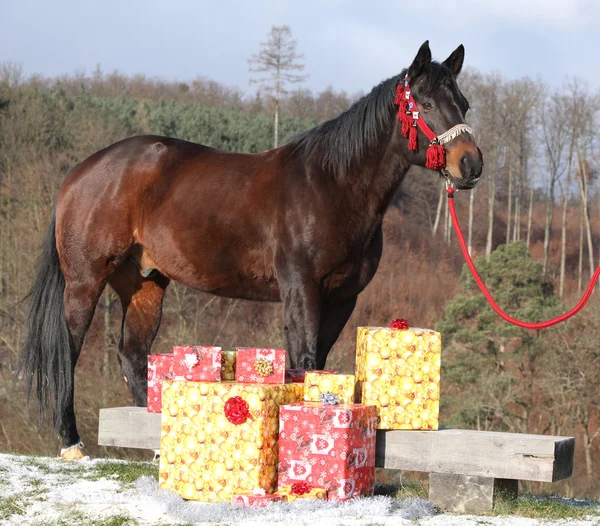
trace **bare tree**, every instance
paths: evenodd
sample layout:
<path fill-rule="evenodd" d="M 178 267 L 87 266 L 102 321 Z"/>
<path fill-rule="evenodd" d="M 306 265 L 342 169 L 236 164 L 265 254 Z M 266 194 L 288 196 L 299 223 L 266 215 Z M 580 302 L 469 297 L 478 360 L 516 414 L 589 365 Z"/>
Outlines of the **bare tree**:
<path fill-rule="evenodd" d="M 304 81 L 309 75 L 300 75 L 293 72 L 304 70 L 304 64 L 300 62 L 304 55 L 296 53 L 297 40 L 292 38 L 292 32 L 288 25 L 282 26 L 272 26 L 267 41 L 260 44 L 260 50 L 258 54 L 253 54 L 248 60 L 250 73 L 265 73 L 269 75 L 256 79 L 251 79 L 249 83 L 259 83 L 267 93 L 273 94 L 275 107 L 274 126 L 274 147 L 278 147 L 279 106 L 282 95 L 287 93 L 285 88 L 286 84 L 298 83 Z"/>
<path fill-rule="evenodd" d="M 534 135 L 533 141 L 532 152 L 531 175 L 531 179 L 529 183 L 530 187 L 529 203 L 528 210 L 527 234 L 526 239 L 526 245 L 528 249 L 530 247 L 531 235 L 532 220 L 533 210 L 534 196 L 535 180 L 536 160 L 537 146 L 536 136 Z"/>
<path fill-rule="evenodd" d="M 547 270 L 552 221 L 555 197 L 555 189 L 558 181 L 565 169 L 564 163 L 565 147 L 569 138 L 568 118 L 564 110 L 564 99 L 562 94 L 554 94 L 546 101 L 541 120 L 541 133 L 544 146 L 548 177 L 546 182 L 547 186 L 546 216 L 544 240 L 544 250 L 543 269 Z"/>

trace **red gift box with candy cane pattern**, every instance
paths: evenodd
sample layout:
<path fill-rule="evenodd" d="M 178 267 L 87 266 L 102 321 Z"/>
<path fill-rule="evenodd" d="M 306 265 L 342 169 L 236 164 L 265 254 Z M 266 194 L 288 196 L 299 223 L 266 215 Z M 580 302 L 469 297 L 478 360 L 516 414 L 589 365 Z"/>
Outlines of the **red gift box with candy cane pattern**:
<path fill-rule="evenodd" d="M 173 354 L 156 354 L 152 355 L 148 355 L 148 365 L 147 376 L 148 380 L 147 405 L 148 412 L 160 413 L 162 402 L 162 383 L 165 379 L 170 380 L 174 378 L 173 369 Z"/>
<path fill-rule="evenodd" d="M 281 349 L 251 348 L 237 348 L 236 371 L 236 381 L 242 383 L 258 383 L 281 384 L 285 383 L 285 350 Z"/>
<path fill-rule="evenodd" d="M 221 382 L 222 352 L 221 347 L 203 346 L 175 346 L 173 349 L 174 362 L 173 371 L 176 378 L 189 381 Z"/>
<path fill-rule="evenodd" d="M 372 496 L 374 490 L 376 429 L 378 424 L 377 407 L 358 404 L 325 405 L 320 402 L 302 402 L 280 406 L 279 464 L 278 473 L 278 488 L 297 482 L 305 482 L 311 486 L 325 488 L 328 493 L 328 500 L 344 501 L 357 496 Z"/>

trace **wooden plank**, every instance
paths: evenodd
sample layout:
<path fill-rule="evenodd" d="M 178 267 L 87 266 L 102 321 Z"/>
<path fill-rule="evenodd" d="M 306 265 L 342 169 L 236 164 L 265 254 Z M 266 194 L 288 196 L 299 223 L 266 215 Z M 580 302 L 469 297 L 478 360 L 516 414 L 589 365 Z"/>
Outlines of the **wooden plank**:
<path fill-rule="evenodd" d="M 571 477 L 573 466 L 574 438 L 450 429 L 437 431 L 378 431 L 376 465 L 383 468 L 489 477 L 503 479 L 526 480 L 551 482 Z M 128 447 L 155 450 L 160 449 L 160 436 L 161 414 L 149 413 L 142 406 L 100 409 L 98 444 L 105 446 Z"/>
<path fill-rule="evenodd" d="M 99 421 L 98 444 L 104 446 L 113 446 L 156 450 L 160 450 L 161 413 L 149 413 L 145 407 L 120 407 L 118 408 L 106 408 L 100 409 Z"/>
<path fill-rule="evenodd" d="M 448 429 L 437 431 L 378 431 L 377 441 L 376 466 L 385 468 L 440 473 L 456 474 L 508 479 L 551 482 L 567 478 L 572 474 L 574 447 L 574 438 L 550 436 Z"/>

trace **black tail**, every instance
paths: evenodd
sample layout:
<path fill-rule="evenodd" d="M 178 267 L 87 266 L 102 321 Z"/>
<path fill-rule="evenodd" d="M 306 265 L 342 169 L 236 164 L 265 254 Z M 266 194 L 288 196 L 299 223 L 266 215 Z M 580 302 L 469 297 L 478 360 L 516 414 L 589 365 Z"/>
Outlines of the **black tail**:
<path fill-rule="evenodd" d="M 30 306 L 27 322 L 27 336 L 19 362 L 19 372 L 25 376 L 27 383 L 28 401 L 31 394 L 35 377 L 37 398 L 43 416 L 49 404 L 49 398 L 52 398 L 54 413 L 54 426 L 59 433 L 66 428 L 66 408 L 72 398 L 73 379 L 71 346 L 69 332 L 67 327 L 64 306 L 65 279 L 60 266 L 55 234 L 56 216 L 54 211 L 39 263 L 39 269 L 32 288 L 29 294 Z"/>

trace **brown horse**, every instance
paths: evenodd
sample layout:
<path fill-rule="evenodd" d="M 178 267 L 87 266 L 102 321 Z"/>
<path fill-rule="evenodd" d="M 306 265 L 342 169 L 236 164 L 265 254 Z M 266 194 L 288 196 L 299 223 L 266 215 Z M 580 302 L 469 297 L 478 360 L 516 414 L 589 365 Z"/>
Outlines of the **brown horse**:
<path fill-rule="evenodd" d="M 397 119 L 396 88 L 407 73 L 416 103 L 430 127 L 439 134 L 464 121 L 468 105 L 455 80 L 463 65 L 464 49 L 461 45 L 441 64 L 433 61 L 426 41 L 407 71 L 383 82 L 342 115 L 294 138 L 282 147 L 256 154 L 236 154 L 171 138 L 143 136 L 123 140 L 87 158 L 67 175 L 60 189 L 45 246 L 40 269 L 32 289 L 27 339 L 20 363 L 32 390 L 34 376 L 42 408 L 52 398 L 55 427 L 62 440 L 64 458 L 80 458 L 83 454 L 73 407 L 75 366 L 100 295 L 108 282 L 121 298 L 123 317 L 118 356 L 135 405 L 145 406 L 147 358 L 160 323 L 163 296 L 171 279 L 196 289 L 227 297 L 282 302 L 291 367 L 308 369 L 323 368 L 329 352 L 354 309 L 358 295 L 374 277 L 382 252 L 382 221 L 385 212 L 410 165 L 424 166 L 428 140 L 419 133 L 419 152 L 410 151 Z M 471 135 L 465 132 L 447 145 L 444 175 L 458 188 L 471 189 L 482 173 L 482 157 Z"/>

